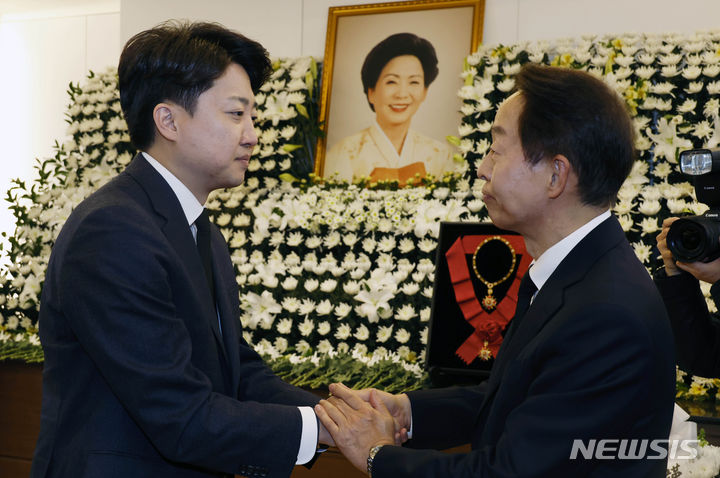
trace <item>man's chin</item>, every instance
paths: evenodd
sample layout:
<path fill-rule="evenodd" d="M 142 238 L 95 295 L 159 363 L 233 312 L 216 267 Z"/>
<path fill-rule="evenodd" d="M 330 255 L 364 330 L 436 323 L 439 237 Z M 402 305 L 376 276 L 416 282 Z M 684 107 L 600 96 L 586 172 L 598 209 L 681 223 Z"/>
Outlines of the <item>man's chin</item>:
<path fill-rule="evenodd" d="M 244 182 L 245 178 L 245 174 L 243 173 L 241 174 L 233 174 L 232 177 L 226 177 L 222 184 L 219 185 L 218 189 L 227 189 L 234 188 L 240 185 Z"/>

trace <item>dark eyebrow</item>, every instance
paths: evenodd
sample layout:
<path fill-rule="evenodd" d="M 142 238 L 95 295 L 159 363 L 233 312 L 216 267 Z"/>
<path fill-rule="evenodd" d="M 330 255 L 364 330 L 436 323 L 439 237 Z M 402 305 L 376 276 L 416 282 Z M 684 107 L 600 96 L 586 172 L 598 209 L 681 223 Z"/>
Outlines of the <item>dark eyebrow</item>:
<path fill-rule="evenodd" d="M 232 96 L 228 98 L 231 100 L 237 101 L 239 102 L 246 106 L 249 106 L 250 104 L 250 100 L 244 97 L 236 96 Z"/>
<path fill-rule="evenodd" d="M 501 126 L 497 125 L 493 125 L 491 129 L 491 133 L 494 135 L 497 134 L 502 135 L 506 135 L 506 130 Z"/>

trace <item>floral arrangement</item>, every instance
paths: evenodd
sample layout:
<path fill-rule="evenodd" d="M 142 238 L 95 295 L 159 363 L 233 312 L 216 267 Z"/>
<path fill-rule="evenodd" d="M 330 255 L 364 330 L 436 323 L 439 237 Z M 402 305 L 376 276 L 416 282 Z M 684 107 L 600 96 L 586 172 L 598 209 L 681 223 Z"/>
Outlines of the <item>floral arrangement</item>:
<path fill-rule="evenodd" d="M 715 478 L 720 470 L 720 447 L 710 445 L 704 437 L 704 431 L 702 430 L 698 433 L 699 445 L 697 448 L 697 456 L 692 459 L 669 459 L 666 474 L 666 478 Z"/>
<path fill-rule="evenodd" d="M 490 146 L 490 127 L 498 105 L 514 88 L 514 76 L 527 61 L 587 70 L 604 78 L 625 100 L 633 113 L 638 158 L 614 208 L 640 260 L 651 270 L 660 264 L 654 245 L 663 218 L 687 212 L 698 214 L 706 208 L 695 201 L 693 187 L 679 171 L 676 158 L 682 149 L 720 144 L 720 31 L 684 36 L 635 35 L 594 37 L 503 46 L 485 46 L 467 57 L 461 75 L 462 120 L 457 137 L 449 138 L 458 148 L 456 171 L 441 178 L 424 178 L 419 187 L 401 188 L 395 183 L 374 184 L 324 180 L 312 176 L 314 147 L 318 134 L 318 65 L 310 58 L 275 60 L 273 76 L 257 96 L 259 142 L 245 185 L 215 193 L 208 202 L 214 221 L 227 239 L 237 274 L 246 337 L 280 375 L 295 384 L 319 387 L 338 379 L 355 386 L 374 385 L 391 391 L 417 388 L 425 383 L 424 362 L 430 316 L 438 232 L 441 221 L 487 221 L 475 168 Z M 69 87 L 68 140 L 56 145 L 56 156 L 37 162 L 38 178 L 30 185 L 17 180 L 6 197 L 18 223 L 5 254 L 10 264 L 0 270 L 0 357 L 42 361 L 37 332 L 39 297 L 51 244 L 74 206 L 124 167 L 134 155 L 120 111 L 115 71 L 109 70 Z M 689 393 L 693 377 L 679 377 Z M 710 399 L 695 386 L 693 396 Z"/>

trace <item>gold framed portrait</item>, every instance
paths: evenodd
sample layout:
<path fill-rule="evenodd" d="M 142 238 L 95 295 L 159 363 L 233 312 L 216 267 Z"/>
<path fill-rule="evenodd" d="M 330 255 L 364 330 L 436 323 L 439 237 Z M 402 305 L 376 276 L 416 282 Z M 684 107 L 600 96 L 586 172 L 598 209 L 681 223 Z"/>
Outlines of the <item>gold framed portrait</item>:
<path fill-rule="evenodd" d="M 454 168 L 451 156 L 457 151 L 445 138 L 458 135 L 461 100 L 456 94 L 462 85 L 461 74 L 465 57 L 477 49 L 482 37 L 484 0 L 417 0 L 413 1 L 334 7 L 329 8 L 326 44 L 322 78 L 320 120 L 325 134 L 318 141 L 314 173 L 320 177 L 349 180 L 364 178 L 374 181 L 396 179 L 402 185 L 414 178 L 431 174 L 437 177 Z"/>

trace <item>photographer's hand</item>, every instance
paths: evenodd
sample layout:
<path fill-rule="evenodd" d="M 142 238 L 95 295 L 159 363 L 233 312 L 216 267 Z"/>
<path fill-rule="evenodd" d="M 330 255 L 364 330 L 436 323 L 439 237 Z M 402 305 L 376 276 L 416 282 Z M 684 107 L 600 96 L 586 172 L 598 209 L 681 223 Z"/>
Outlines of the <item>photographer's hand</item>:
<path fill-rule="evenodd" d="M 662 257 L 667 276 L 673 276 L 681 273 L 681 270 L 689 273 L 699 280 L 713 284 L 720 279 L 720 258 L 708 263 L 702 262 L 697 262 L 687 263 L 675 261 L 667 245 L 666 238 L 671 224 L 679 218 L 669 218 L 663 221 L 661 233 L 656 237 L 657 245 Z"/>
<path fill-rule="evenodd" d="M 666 238 L 671 224 L 679 218 L 675 217 L 673 218 L 668 218 L 663 221 L 661 233 L 656 236 L 657 246 L 661 254 L 667 276 L 673 276 L 681 273 L 681 269 L 674 259 L 671 252 L 668 247 Z"/>
<path fill-rule="evenodd" d="M 692 274 L 696 279 L 712 284 L 720 280 L 720 258 L 708 263 L 702 262 L 685 263 L 679 262 L 676 263 L 677 267 Z"/>

